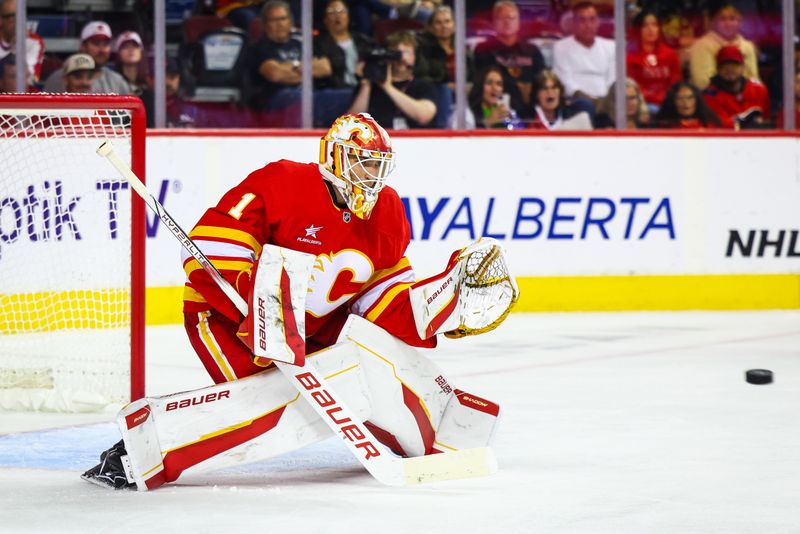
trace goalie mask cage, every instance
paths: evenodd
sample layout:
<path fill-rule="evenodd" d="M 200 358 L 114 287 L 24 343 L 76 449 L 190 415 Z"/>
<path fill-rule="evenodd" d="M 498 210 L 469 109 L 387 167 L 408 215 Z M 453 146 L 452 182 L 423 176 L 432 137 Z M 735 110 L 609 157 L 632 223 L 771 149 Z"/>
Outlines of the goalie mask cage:
<path fill-rule="evenodd" d="M 104 139 L 111 139 L 121 158 L 128 160 L 139 177 L 144 178 L 145 113 L 141 101 L 133 96 L 4 94 L 0 96 L 0 410 L 35 410 L 77 412 L 112 410 L 144 395 L 144 271 L 145 219 L 144 204 L 108 162 L 94 152 Z"/>

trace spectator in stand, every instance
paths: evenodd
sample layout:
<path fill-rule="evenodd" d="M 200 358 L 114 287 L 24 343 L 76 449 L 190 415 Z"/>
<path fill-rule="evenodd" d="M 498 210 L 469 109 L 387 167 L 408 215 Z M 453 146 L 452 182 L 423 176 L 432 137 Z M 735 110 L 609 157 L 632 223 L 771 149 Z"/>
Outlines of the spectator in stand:
<path fill-rule="evenodd" d="M 123 76 L 129 84 L 134 94 L 140 94 L 145 89 L 147 74 L 146 63 L 143 59 L 143 43 L 138 33 L 133 31 L 127 31 L 120 34 L 114 43 L 113 49 L 116 59 L 114 66 L 117 72 Z"/>
<path fill-rule="evenodd" d="M 15 53 L 16 43 L 16 0 L 0 0 L 0 59 Z M 43 38 L 32 32 L 28 32 L 25 43 L 27 67 L 28 71 L 27 84 L 31 87 L 39 81 L 44 54 L 45 44 Z"/>
<path fill-rule="evenodd" d="M 795 67 L 794 97 L 795 103 L 795 129 L 800 131 L 800 64 Z M 777 121 L 777 128 L 784 129 L 784 110 L 782 106 Z"/>
<path fill-rule="evenodd" d="M 695 86 L 702 90 L 708 87 L 711 78 L 717 71 L 716 57 L 721 48 L 725 46 L 735 46 L 740 50 L 744 58 L 744 75 L 748 78 L 759 78 L 756 47 L 752 42 L 744 38 L 740 33 L 741 14 L 735 5 L 725 2 L 711 12 L 711 29 L 693 43 L 689 50 L 689 58 L 690 80 Z"/>
<path fill-rule="evenodd" d="M 193 103 L 186 101 L 183 97 L 183 91 L 181 85 L 181 77 L 179 65 L 175 58 L 167 58 L 165 65 L 166 120 L 166 128 L 192 128 L 205 126 L 207 122 L 205 113 Z M 147 128 L 155 127 L 154 88 L 153 64 L 151 60 L 146 77 L 146 88 L 140 96 L 146 108 Z"/>
<path fill-rule="evenodd" d="M 628 78 L 626 85 L 626 129 L 635 129 L 646 127 L 650 120 L 650 111 L 644 98 L 641 89 L 635 80 Z M 616 128 L 616 123 L 615 102 L 616 82 L 614 82 L 610 88 L 608 94 L 598 102 L 596 123 L 598 128 Z"/>
<path fill-rule="evenodd" d="M 8 54 L 0 60 L 0 93 L 14 93 L 16 89 L 16 62 L 14 54 Z"/>
<path fill-rule="evenodd" d="M 64 88 L 66 93 L 90 93 L 92 89 L 92 84 L 96 67 L 94 60 L 90 55 L 81 53 L 71 55 L 65 62 L 63 68 Z"/>
<path fill-rule="evenodd" d="M 520 98 L 512 98 L 510 93 L 506 91 L 506 84 L 514 84 L 513 80 L 506 82 L 507 76 L 504 68 L 499 65 L 489 65 L 479 74 L 468 95 L 468 105 L 465 124 L 467 128 L 490 128 L 519 129 L 524 127 L 524 123 L 519 119 L 516 110 L 524 107 Z"/>
<path fill-rule="evenodd" d="M 426 58 L 427 70 L 423 75 L 427 80 L 433 83 L 447 83 L 451 90 L 454 88 L 455 72 L 455 61 L 454 38 L 455 30 L 453 12 L 451 7 L 442 5 L 435 8 L 424 32 L 418 38 L 418 47 L 419 55 Z"/>
<path fill-rule="evenodd" d="M 301 59 L 301 42 L 292 36 L 293 20 L 289 5 L 281 0 L 270 0 L 264 6 L 261 13 L 264 30 L 264 36 L 254 44 L 249 52 L 250 63 L 254 88 L 253 108 L 275 112 L 281 117 L 280 126 L 300 126 L 299 104 L 301 96 L 300 85 L 302 80 Z M 314 78 L 327 77 L 332 74 L 330 59 L 314 57 L 312 61 L 312 74 Z"/>
<path fill-rule="evenodd" d="M 323 22 L 324 28 L 314 40 L 315 56 L 328 59 L 331 70 L 330 76 L 315 79 L 315 88 L 336 88 L 349 87 L 353 88 L 358 85 L 358 77 L 362 74 L 364 57 L 374 45 L 373 41 L 367 36 L 349 31 L 349 10 L 344 0 L 329 0 L 326 5 Z M 337 117 L 342 113 L 337 113 Z"/>
<path fill-rule="evenodd" d="M 352 15 L 353 24 L 356 31 L 365 35 L 373 35 L 373 18 L 393 20 L 398 19 L 412 19 L 425 23 L 429 18 L 434 8 L 441 3 L 441 0 L 350 0 L 349 5 Z"/>
<path fill-rule="evenodd" d="M 533 98 L 534 116 L 529 128 L 541 130 L 592 130 L 592 120 L 589 112 L 569 100 L 565 95 L 565 89 L 561 81 L 553 70 L 545 69 L 535 77 Z"/>
<path fill-rule="evenodd" d="M 102 93 L 131 94 L 132 90 L 129 83 L 121 75 L 109 68 L 108 63 L 111 53 L 112 32 L 108 24 L 101 21 L 93 21 L 86 24 L 81 31 L 81 39 L 80 52 L 90 55 L 94 61 L 96 68 L 92 84 L 92 93 Z M 64 81 L 64 71 L 63 67 L 51 73 L 44 86 L 44 92 L 64 92 L 65 88 Z"/>
<path fill-rule="evenodd" d="M 387 39 L 387 47 L 401 52 L 402 56 L 399 60 L 389 61 L 386 70 L 365 68 L 365 78 L 361 80 L 353 103 L 348 113 L 360 113 L 367 112 L 374 117 L 377 122 L 393 129 L 424 128 L 431 124 L 436 114 L 436 89 L 431 83 L 413 78 L 413 71 L 416 59 L 416 39 L 413 33 L 405 31 L 392 33 Z"/>
<path fill-rule="evenodd" d="M 710 129 L 719 128 L 721 124 L 717 116 L 706 104 L 700 90 L 687 81 L 679 81 L 669 89 L 654 122 L 656 127 L 671 129 Z"/>
<path fill-rule="evenodd" d="M 492 12 L 493 26 L 496 34 L 484 42 L 477 45 L 474 54 L 475 71 L 482 71 L 490 65 L 498 64 L 505 68 L 507 76 L 516 82 L 523 101 L 527 105 L 530 101 L 533 79 L 545 66 L 543 55 L 537 46 L 522 39 L 520 33 L 520 15 L 518 6 L 513 0 L 498 0 L 494 5 Z"/>
<path fill-rule="evenodd" d="M 749 79 L 744 76 L 745 67 L 743 54 L 738 47 L 730 45 L 720 49 L 717 55 L 717 70 L 718 74 L 711 78 L 710 84 L 704 92 L 704 98 L 709 107 L 719 118 L 725 128 L 743 129 L 760 127 L 770 120 L 770 104 L 768 92 L 766 86 L 756 79 Z"/>
<path fill-rule="evenodd" d="M 594 101 L 606 95 L 610 86 L 616 80 L 615 63 L 615 41 L 598 36 L 599 20 L 597 9 L 592 2 L 579 2 L 573 6 L 573 35 L 559 40 L 555 43 L 553 53 L 553 66 L 555 72 L 564 84 L 567 95 Z"/>
<path fill-rule="evenodd" d="M 659 21 L 654 12 L 645 10 L 636 15 L 633 26 L 636 33 L 627 56 L 627 75 L 637 82 L 646 102 L 650 107 L 651 111 L 656 112 L 660 106 L 669 88 L 682 79 L 682 73 L 680 61 L 676 51 L 664 43 L 661 37 L 661 29 Z"/>
<path fill-rule="evenodd" d="M 369 37 L 349 30 L 349 10 L 344 0 L 329 0 L 326 5 L 323 21 L 324 28 L 314 40 L 314 56 L 327 58 L 331 67 L 331 76 L 321 77 L 315 80 L 314 104 L 314 125 L 318 127 L 328 126 L 338 117 L 342 115 L 351 104 L 358 81 L 363 72 L 364 58 L 375 45 Z"/>

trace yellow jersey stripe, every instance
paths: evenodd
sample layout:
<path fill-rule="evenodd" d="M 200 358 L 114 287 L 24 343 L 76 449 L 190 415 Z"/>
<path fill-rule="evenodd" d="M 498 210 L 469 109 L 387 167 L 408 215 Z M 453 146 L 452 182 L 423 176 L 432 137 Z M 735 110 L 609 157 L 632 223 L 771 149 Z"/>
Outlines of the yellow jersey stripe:
<path fill-rule="evenodd" d="M 392 267 L 375 272 L 371 277 L 367 285 L 386 278 L 395 273 L 406 268 L 410 267 L 410 263 L 407 257 L 403 257 L 397 264 Z"/>
<path fill-rule="evenodd" d="M 252 269 L 252 263 L 248 261 L 218 260 L 211 260 L 212 265 L 221 271 L 244 271 Z M 203 268 L 196 259 L 192 259 L 184 265 L 184 270 L 188 278 L 195 270 L 203 269 Z"/>
<path fill-rule="evenodd" d="M 184 285 L 183 300 L 188 301 L 200 303 L 207 303 L 206 299 L 197 291 L 191 287 Z"/>
<path fill-rule="evenodd" d="M 208 312 L 201 312 L 201 319 L 198 323 L 198 328 L 204 344 L 211 354 L 225 377 L 229 381 L 235 380 L 236 378 L 226 362 L 211 333 L 207 322 Z"/>
<path fill-rule="evenodd" d="M 235 241 L 244 244 L 252 249 L 258 255 L 263 248 L 256 238 L 249 233 L 239 230 L 228 228 L 212 226 L 196 226 L 189 234 L 189 238 L 215 237 Z"/>
<path fill-rule="evenodd" d="M 414 284 L 410 283 L 400 283 L 390 289 L 381 297 L 367 314 L 366 319 L 373 322 L 378 318 L 398 294 L 409 289 Z"/>

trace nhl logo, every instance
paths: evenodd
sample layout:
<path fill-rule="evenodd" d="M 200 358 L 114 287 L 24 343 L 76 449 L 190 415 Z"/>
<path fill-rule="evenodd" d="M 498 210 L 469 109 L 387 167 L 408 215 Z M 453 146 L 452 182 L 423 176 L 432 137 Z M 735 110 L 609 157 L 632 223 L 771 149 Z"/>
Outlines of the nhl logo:
<path fill-rule="evenodd" d="M 344 211 L 343 214 L 343 220 L 345 223 L 349 223 L 351 219 L 351 213 L 348 211 Z"/>

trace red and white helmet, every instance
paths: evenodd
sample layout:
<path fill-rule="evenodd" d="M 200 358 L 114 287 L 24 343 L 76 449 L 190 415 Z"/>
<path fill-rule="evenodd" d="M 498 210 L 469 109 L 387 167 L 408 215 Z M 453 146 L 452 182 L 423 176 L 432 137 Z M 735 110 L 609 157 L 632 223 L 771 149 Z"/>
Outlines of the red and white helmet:
<path fill-rule="evenodd" d="M 394 168 L 394 156 L 389 135 L 368 113 L 346 114 L 336 119 L 327 133 L 321 138 L 319 163 L 325 178 L 333 184 L 342 194 L 350 210 L 359 218 L 368 219 L 378 199 L 378 195 Z"/>

